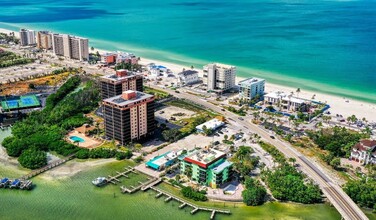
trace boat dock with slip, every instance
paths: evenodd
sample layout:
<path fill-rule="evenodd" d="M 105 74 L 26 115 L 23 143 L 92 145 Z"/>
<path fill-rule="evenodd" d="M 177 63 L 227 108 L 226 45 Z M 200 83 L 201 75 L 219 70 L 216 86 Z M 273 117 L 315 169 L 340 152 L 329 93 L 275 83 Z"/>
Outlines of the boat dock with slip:
<path fill-rule="evenodd" d="M 24 180 L 16 179 L 12 180 L 8 178 L 2 178 L 0 181 L 0 188 L 16 189 L 27 190 L 31 189 L 32 187 L 32 181 L 30 180 Z"/>
<path fill-rule="evenodd" d="M 218 213 L 227 214 L 231 214 L 231 211 L 229 210 L 225 210 L 212 208 L 200 206 L 196 205 L 185 200 L 163 190 L 157 188 L 153 186 L 150 187 L 150 188 L 158 193 L 155 197 L 155 198 L 159 198 L 160 196 L 164 195 L 168 198 L 165 199 L 165 202 L 168 202 L 173 199 L 181 203 L 181 204 L 179 207 L 180 210 L 186 206 L 190 206 L 193 210 L 190 212 L 192 215 L 199 211 L 206 211 L 211 212 L 211 216 L 210 219 L 212 220 L 215 218 L 215 214 Z"/>

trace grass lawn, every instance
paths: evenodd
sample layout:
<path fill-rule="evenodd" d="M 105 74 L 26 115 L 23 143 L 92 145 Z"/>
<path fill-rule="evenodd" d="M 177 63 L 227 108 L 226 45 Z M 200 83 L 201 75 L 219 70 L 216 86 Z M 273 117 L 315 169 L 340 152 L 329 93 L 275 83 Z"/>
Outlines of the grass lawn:
<path fill-rule="evenodd" d="M 157 100 L 158 100 L 170 97 L 171 95 L 166 92 L 149 87 L 145 86 L 144 87 L 144 92 L 148 94 L 154 95 L 156 99 Z"/>
<path fill-rule="evenodd" d="M 218 114 L 213 113 L 202 107 L 193 103 L 185 101 L 180 99 L 181 100 L 176 100 L 170 101 L 164 104 L 177 107 L 189 110 L 195 112 L 199 114 L 208 114 L 212 116 L 216 116 Z"/>

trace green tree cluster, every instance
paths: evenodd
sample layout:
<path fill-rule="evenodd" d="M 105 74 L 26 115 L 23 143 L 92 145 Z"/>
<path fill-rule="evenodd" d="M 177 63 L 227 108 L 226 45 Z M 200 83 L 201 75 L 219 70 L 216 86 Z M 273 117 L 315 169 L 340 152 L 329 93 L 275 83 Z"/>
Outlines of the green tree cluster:
<path fill-rule="evenodd" d="M 181 193 L 182 193 L 184 197 L 192 199 L 196 201 L 207 201 L 207 196 L 203 193 L 199 191 L 194 190 L 192 187 L 184 187 L 181 189 Z"/>
<path fill-rule="evenodd" d="M 376 180 L 373 178 L 363 178 L 359 180 L 351 180 L 346 183 L 344 187 L 344 191 L 350 196 L 353 201 L 357 203 L 361 206 L 369 208 L 372 208 L 375 213 L 376 211 Z"/>
<path fill-rule="evenodd" d="M 266 143 L 262 141 L 259 142 L 259 143 L 262 148 L 272 156 L 275 160 L 277 162 L 280 164 L 282 164 L 286 163 L 286 159 L 284 155 L 277 149 L 272 145 L 268 143 Z"/>
<path fill-rule="evenodd" d="M 237 109 L 231 106 L 230 106 L 226 108 L 228 109 L 227 110 L 232 112 L 241 116 L 246 116 L 246 113 L 243 108 Z"/>
<path fill-rule="evenodd" d="M 0 53 L 0 68 L 4 68 L 12 66 L 17 65 L 25 64 L 34 62 L 34 59 L 33 59 L 22 57 L 12 52 L 6 51 L 2 51 L 4 52 Z"/>
<path fill-rule="evenodd" d="M 19 163 L 24 167 L 31 169 L 34 169 L 42 167 L 46 165 L 47 165 L 47 157 L 46 152 L 39 150 L 38 150 L 34 148 L 30 148 L 22 152 L 19 158 L 18 159 Z"/>
<path fill-rule="evenodd" d="M 233 162 L 235 170 L 240 173 L 241 176 L 244 177 L 248 176 L 252 170 L 254 170 L 259 163 L 260 158 L 258 157 L 252 156 L 250 155 L 254 152 L 253 149 L 247 146 L 240 146 L 237 152 L 236 152 L 231 160 Z"/>
<path fill-rule="evenodd" d="M 9 155 L 15 157 L 20 157 L 25 150 L 32 149 L 39 151 L 55 151 L 59 154 L 66 156 L 76 152 L 80 149 L 73 144 L 65 142 L 63 138 L 69 128 L 76 126 L 80 126 L 84 123 L 89 122 L 83 117 L 83 113 L 87 113 L 97 107 L 99 100 L 99 92 L 97 86 L 92 82 L 87 82 L 85 88 L 76 92 L 73 92 L 81 82 L 79 76 L 73 76 L 64 85 L 60 87 L 56 93 L 49 96 L 46 101 L 46 107 L 41 111 L 35 111 L 31 113 L 24 119 L 15 123 L 12 129 L 12 136 L 5 138 L 2 144 L 6 149 Z M 27 167 L 34 169 L 43 166 L 43 163 L 39 163 L 35 162 L 35 165 L 27 164 Z M 29 152 L 28 155 L 37 155 Z"/>
<path fill-rule="evenodd" d="M 348 130 L 343 127 L 336 126 L 327 130 L 323 128 L 318 131 L 308 131 L 306 132 L 310 139 L 322 149 L 327 150 L 337 157 L 349 157 L 351 150 L 352 146 L 353 146 L 362 138 L 367 138 L 364 134 L 353 131 Z"/>
<path fill-rule="evenodd" d="M 111 158 L 115 157 L 119 160 L 128 159 L 132 157 L 132 152 L 130 151 L 123 152 L 112 149 L 98 148 L 90 150 L 88 149 L 81 149 L 77 151 L 76 156 L 77 158 L 82 159 L 86 159 L 91 158 L 95 159 L 100 158 Z"/>
<path fill-rule="evenodd" d="M 264 203 L 266 194 L 266 190 L 261 184 L 258 180 L 255 180 L 249 177 L 246 177 L 245 184 L 245 190 L 242 191 L 243 202 L 247 205 L 250 206 L 256 206 L 261 205 Z"/>
<path fill-rule="evenodd" d="M 289 201 L 307 204 L 317 203 L 322 201 L 321 196 L 321 192 L 318 186 L 311 181 L 307 181 L 305 175 L 299 172 L 293 167 L 287 164 L 278 167 L 274 170 L 268 170 L 262 172 L 262 178 L 269 187 L 271 191 L 273 196 L 277 199 L 284 201 Z"/>
<path fill-rule="evenodd" d="M 179 140 L 179 139 L 181 135 L 181 133 L 179 129 L 175 128 L 171 129 L 168 129 L 163 131 L 162 134 L 165 141 L 174 142 L 178 140 Z"/>

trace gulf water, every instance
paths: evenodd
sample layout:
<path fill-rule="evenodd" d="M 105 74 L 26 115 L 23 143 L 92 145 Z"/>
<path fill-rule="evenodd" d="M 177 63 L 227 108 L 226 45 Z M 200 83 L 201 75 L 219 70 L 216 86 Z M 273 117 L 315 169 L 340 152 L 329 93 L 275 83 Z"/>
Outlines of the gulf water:
<path fill-rule="evenodd" d="M 247 77 L 254 76 L 263 77 L 271 82 L 289 86 L 334 94 L 344 97 L 353 98 L 376 103 L 376 1 L 372 0 L 230 0 L 208 0 L 204 1 L 192 0 L 113 0 L 109 1 L 101 0 L 58 0 L 54 1 L 46 0 L 1 0 L 0 9 L 0 27 L 16 30 L 21 27 L 44 29 L 87 37 L 95 48 L 129 51 L 145 57 L 188 65 L 200 66 L 210 62 L 221 62 L 238 66 L 240 76 Z"/>

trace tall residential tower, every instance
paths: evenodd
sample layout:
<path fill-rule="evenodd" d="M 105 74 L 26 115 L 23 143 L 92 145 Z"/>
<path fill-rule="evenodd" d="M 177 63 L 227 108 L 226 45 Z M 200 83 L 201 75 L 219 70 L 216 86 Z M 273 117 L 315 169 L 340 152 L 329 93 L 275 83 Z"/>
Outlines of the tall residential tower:
<path fill-rule="evenodd" d="M 232 88 L 235 86 L 236 71 L 236 67 L 217 63 L 214 63 L 204 66 L 203 70 L 204 74 L 203 76 L 204 82 L 207 86 L 207 91 L 223 92 Z"/>
<path fill-rule="evenodd" d="M 59 56 L 63 56 L 71 59 L 84 60 L 88 60 L 89 56 L 88 39 L 64 34 L 51 34 L 52 38 L 52 45 L 53 51 L 55 54 Z"/>
<path fill-rule="evenodd" d="M 47 50 L 52 49 L 52 36 L 50 32 L 48 31 L 38 31 L 37 34 L 37 47 L 40 49 L 45 49 Z"/>
<path fill-rule="evenodd" d="M 131 90 L 138 91 L 143 91 L 143 76 L 127 70 L 121 69 L 123 70 L 117 70 L 115 74 L 101 77 L 100 82 L 101 80 L 101 90 L 102 98 L 104 99 L 122 94 L 123 91 Z"/>
<path fill-rule="evenodd" d="M 20 37 L 20 45 L 22 46 L 35 45 L 36 43 L 35 31 L 31 30 L 24 29 L 20 29 L 20 33 L 19 31 Z"/>
<path fill-rule="evenodd" d="M 105 134 L 108 139 L 117 140 L 122 145 L 134 140 L 139 140 L 147 137 L 153 134 L 156 128 L 154 115 L 155 107 L 154 97 L 155 96 L 136 91 L 128 90 L 117 96 L 109 98 L 103 100 L 103 109 L 105 130 Z"/>

